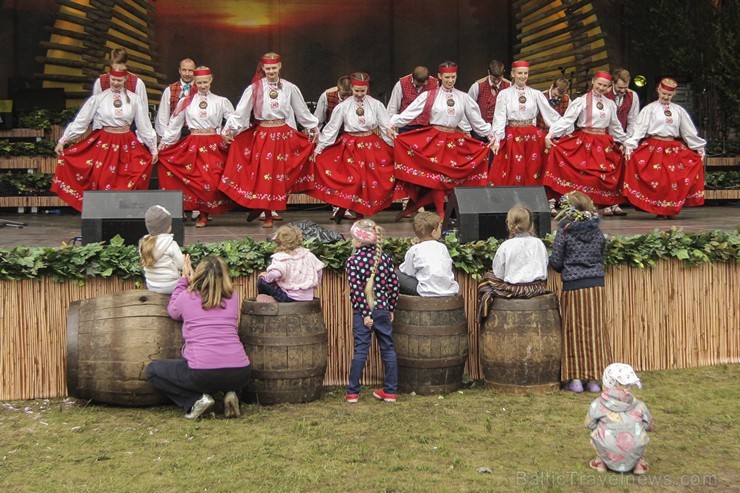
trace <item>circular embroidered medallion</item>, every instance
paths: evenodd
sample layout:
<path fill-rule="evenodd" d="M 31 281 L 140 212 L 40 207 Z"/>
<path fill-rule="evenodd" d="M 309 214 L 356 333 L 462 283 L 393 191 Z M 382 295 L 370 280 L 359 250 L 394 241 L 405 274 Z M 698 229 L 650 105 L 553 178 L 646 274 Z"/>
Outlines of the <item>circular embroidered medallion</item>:
<path fill-rule="evenodd" d="M 272 99 L 277 99 L 278 96 L 278 92 L 275 90 L 271 90 L 269 93 L 269 97 Z"/>
<path fill-rule="evenodd" d="M 208 105 L 208 104 L 206 100 L 204 100 L 199 103 L 199 108 L 202 109 L 206 109 Z"/>
<path fill-rule="evenodd" d="M 364 113 L 364 108 L 359 107 L 357 108 L 356 109 L 356 115 L 361 116 L 363 116 L 365 112 Z"/>
<path fill-rule="evenodd" d="M 602 110 L 604 108 L 604 104 L 601 102 L 597 102 L 596 107 L 598 108 L 596 109 Z"/>
<path fill-rule="evenodd" d="M 527 99 L 526 96 L 522 96 L 524 95 L 520 96 L 518 100 L 520 104 L 522 104 L 526 103 Z"/>

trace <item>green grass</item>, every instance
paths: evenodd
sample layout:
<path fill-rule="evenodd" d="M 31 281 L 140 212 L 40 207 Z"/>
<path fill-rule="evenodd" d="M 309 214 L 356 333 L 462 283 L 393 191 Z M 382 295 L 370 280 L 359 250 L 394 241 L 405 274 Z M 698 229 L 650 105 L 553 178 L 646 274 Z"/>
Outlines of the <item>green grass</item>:
<path fill-rule="evenodd" d="M 401 492 L 608 491 L 738 491 L 740 465 L 738 421 L 740 402 L 740 364 L 705 368 L 641 373 L 645 388 L 636 392 L 654 414 L 655 424 L 646 458 L 652 469 L 646 477 L 593 472 L 586 463 L 594 455 L 582 420 L 594 395 L 562 392 L 539 395 L 502 395 L 475 386 L 444 397 L 400 395 L 396 405 L 374 401 L 366 388 L 359 403 L 351 406 L 343 401 L 344 389 L 328 389 L 320 401 L 307 404 L 266 407 L 244 405 L 242 418 L 229 421 L 211 414 L 196 422 L 187 421 L 175 406 L 151 408 L 115 408 L 62 399 L 0 403 L 0 492 L 269 492 L 318 491 Z M 491 474 L 478 472 L 478 468 L 488 468 Z"/>

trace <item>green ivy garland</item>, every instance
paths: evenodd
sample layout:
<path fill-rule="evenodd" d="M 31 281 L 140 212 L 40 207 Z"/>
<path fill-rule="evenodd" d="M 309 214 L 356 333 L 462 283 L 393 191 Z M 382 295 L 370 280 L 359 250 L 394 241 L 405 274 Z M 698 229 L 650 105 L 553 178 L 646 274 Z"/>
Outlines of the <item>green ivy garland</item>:
<path fill-rule="evenodd" d="M 49 277 L 57 282 L 70 281 L 81 286 L 90 277 L 117 277 L 123 279 L 142 279 L 143 275 L 136 246 L 124 245 L 123 239 L 117 236 L 107 244 L 95 243 L 82 246 L 63 244 L 60 248 L 19 246 L 9 250 L 0 248 L 0 280 L 17 280 Z M 678 228 L 674 227 L 669 230 L 634 236 L 610 236 L 607 243 L 606 265 L 624 265 L 641 268 L 654 267 L 659 259 L 679 259 L 689 266 L 711 262 L 740 262 L 740 232 L 712 231 L 694 234 L 684 233 Z M 256 242 L 249 237 L 243 240 L 189 245 L 183 249 L 196 263 L 206 255 L 214 254 L 223 258 L 229 266 L 232 276 L 242 276 L 265 270 L 276 247 L 272 242 Z M 493 238 L 466 243 L 461 243 L 453 233 L 444 239 L 456 268 L 477 279 L 489 268 L 500 242 Z M 326 245 L 315 241 L 307 241 L 303 244 L 318 256 L 332 270 L 343 271 L 345 263 L 353 249 L 349 240 Z M 391 238 L 383 241 L 383 247 L 397 264 L 402 262 L 406 251 L 412 243 L 410 238 Z M 549 248 L 552 244 L 554 233 L 544 239 Z"/>

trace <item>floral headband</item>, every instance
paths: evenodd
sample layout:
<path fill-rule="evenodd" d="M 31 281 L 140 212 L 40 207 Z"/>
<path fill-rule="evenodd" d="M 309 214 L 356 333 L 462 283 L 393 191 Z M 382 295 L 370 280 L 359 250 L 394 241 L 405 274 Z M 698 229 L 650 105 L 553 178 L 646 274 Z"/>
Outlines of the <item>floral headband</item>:
<path fill-rule="evenodd" d="M 376 231 L 370 231 L 363 229 L 356 222 L 351 228 L 350 232 L 352 236 L 361 242 L 365 244 L 373 244 L 377 243 L 378 237 Z"/>
<path fill-rule="evenodd" d="M 599 216 L 596 210 L 590 210 L 584 211 L 576 209 L 573 205 L 570 204 L 570 193 L 569 193 L 562 196 L 560 200 L 560 211 L 556 219 L 557 220 L 569 219 L 573 221 L 585 221 L 597 219 Z"/>

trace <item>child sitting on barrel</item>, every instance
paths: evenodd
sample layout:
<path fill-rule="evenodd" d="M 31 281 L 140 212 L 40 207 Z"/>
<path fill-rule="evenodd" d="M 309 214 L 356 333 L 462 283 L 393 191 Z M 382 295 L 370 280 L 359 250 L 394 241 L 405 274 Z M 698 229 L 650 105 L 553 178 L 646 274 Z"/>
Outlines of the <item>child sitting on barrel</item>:
<path fill-rule="evenodd" d="M 312 301 L 314 297 L 314 289 L 319 285 L 322 275 L 322 270 L 325 265 L 309 250 L 301 246 L 303 240 L 301 231 L 292 225 L 279 227 L 274 236 L 274 240 L 277 244 L 276 253 L 272 255 L 272 261 L 265 272 L 259 274 L 257 286 L 259 295 L 255 298 L 257 302 L 283 302 Z"/>
<path fill-rule="evenodd" d="M 404 261 L 399 267 L 398 274 L 401 294 L 426 297 L 455 296 L 459 291 L 459 286 L 454 277 L 451 257 L 445 244 L 438 241 L 441 235 L 442 223 L 438 214 L 431 212 L 421 212 L 414 217 L 413 223 L 414 231 L 417 237 L 417 242 L 407 250 Z"/>
<path fill-rule="evenodd" d="M 172 218 L 170 212 L 160 205 L 154 205 L 145 212 L 145 222 L 148 234 L 139 241 L 139 251 L 141 264 L 144 271 L 147 289 L 153 292 L 165 294 L 171 294 L 180 278 L 184 260 L 184 256 L 181 251 L 171 232 Z"/>
<path fill-rule="evenodd" d="M 530 209 L 523 205 L 516 205 L 507 212 L 506 222 L 510 237 L 499 246 L 492 263 L 492 271 L 486 273 L 478 288 L 480 300 L 479 313 L 480 319 L 486 318 L 489 306 L 494 296 L 509 298 L 529 298 L 547 293 L 546 282 L 548 263 L 548 255 L 544 243 L 535 235 L 534 228 L 533 215 Z"/>

